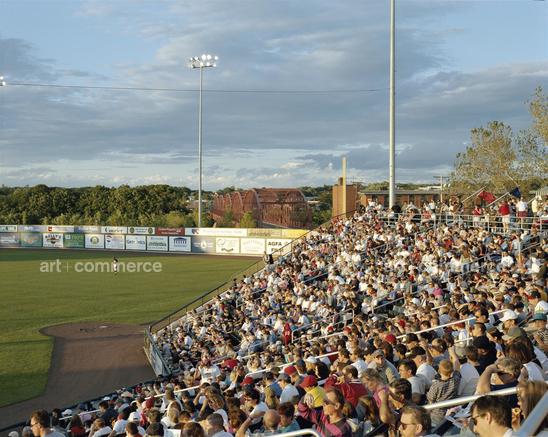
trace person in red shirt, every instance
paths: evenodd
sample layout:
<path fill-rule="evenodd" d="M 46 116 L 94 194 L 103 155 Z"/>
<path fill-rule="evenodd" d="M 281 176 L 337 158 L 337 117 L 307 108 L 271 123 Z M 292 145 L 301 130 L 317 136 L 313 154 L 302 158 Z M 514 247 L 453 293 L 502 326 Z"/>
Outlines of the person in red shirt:
<path fill-rule="evenodd" d="M 498 210 L 499 214 L 502 218 L 502 222 L 503 228 L 504 231 L 508 231 L 510 222 L 510 206 L 506 200 L 503 200 L 500 204 Z"/>
<path fill-rule="evenodd" d="M 358 369 L 350 364 L 343 369 L 343 375 L 340 379 L 335 375 L 330 376 L 326 381 L 324 385 L 324 388 L 334 387 L 340 390 L 346 401 L 352 404 L 353 408 L 357 406 L 359 398 L 368 394 L 367 390 L 363 383 L 358 378 Z"/>

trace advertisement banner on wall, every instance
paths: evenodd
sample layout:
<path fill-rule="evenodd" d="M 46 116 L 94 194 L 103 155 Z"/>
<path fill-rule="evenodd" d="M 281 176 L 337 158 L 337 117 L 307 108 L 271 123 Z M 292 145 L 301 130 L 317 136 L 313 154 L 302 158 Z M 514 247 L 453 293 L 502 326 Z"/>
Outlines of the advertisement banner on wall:
<path fill-rule="evenodd" d="M 229 254 L 240 254 L 240 243 L 239 245 L 240 240 L 238 238 L 222 237 L 216 237 L 216 253 Z"/>
<path fill-rule="evenodd" d="M 75 232 L 80 233 L 85 233 L 92 234 L 101 233 L 101 226 L 87 225 L 78 225 L 80 226 L 75 226 Z"/>
<path fill-rule="evenodd" d="M 283 253 L 287 253 L 290 252 L 291 248 L 290 244 L 292 240 L 290 239 L 267 239 L 266 242 L 266 252 L 269 254 L 284 248 Z"/>
<path fill-rule="evenodd" d="M 17 232 L 17 225 L 0 225 L 0 232 L 4 233 L 7 232 Z"/>
<path fill-rule="evenodd" d="M 128 227 L 128 233 L 130 234 L 143 235 L 154 235 L 155 233 L 155 228 L 153 227 Z"/>
<path fill-rule="evenodd" d="M 142 235 L 127 235 L 126 234 L 125 239 L 126 250 L 145 250 L 147 249 L 147 245 L 146 236 Z"/>
<path fill-rule="evenodd" d="M 60 225 L 47 225 L 46 228 L 47 228 L 47 232 L 54 233 L 74 233 L 74 226 Z"/>
<path fill-rule="evenodd" d="M 4 233 L 0 234 L 0 246 L 3 247 L 19 247 L 20 245 L 19 234 L 15 233 Z"/>
<path fill-rule="evenodd" d="M 215 253 L 215 238 L 211 237 L 192 237 L 192 247 L 191 251 L 194 253 Z"/>
<path fill-rule="evenodd" d="M 85 248 L 96 249 L 104 249 L 105 245 L 105 236 L 101 234 L 85 234 Z"/>
<path fill-rule="evenodd" d="M 46 226 L 42 225 L 18 225 L 17 227 L 17 231 L 20 232 L 47 232 Z"/>
<path fill-rule="evenodd" d="M 126 228 L 128 227 L 118 226 L 102 226 L 101 229 L 101 233 L 106 234 L 127 234 L 128 229 Z"/>
<path fill-rule="evenodd" d="M 84 248 L 85 246 L 85 241 L 84 234 L 74 233 L 65 233 L 64 236 L 64 247 L 67 248 Z"/>
<path fill-rule="evenodd" d="M 107 234 L 103 237 L 105 238 L 105 248 L 108 249 L 112 249 L 121 250 L 125 249 L 125 239 L 124 235 L 117 235 Z"/>
<path fill-rule="evenodd" d="M 56 248 L 63 248 L 63 234 L 59 233 L 44 233 L 43 236 L 43 247 Z"/>
<path fill-rule="evenodd" d="M 22 247 L 42 247 L 43 242 L 42 239 L 42 234 L 40 233 L 21 233 L 20 236 L 20 242 Z"/>
<path fill-rule="evenodd" d="M 239 237 L 243 237 L 247 236 L 247 229 L 237 228 L 185 228 L 185 232 L 187 236 L 224 236 Z"/>
<path fill-rule="evenodd" d="M 265 250 L 265 240 L 261 238 L 242 238 L 240 241 L 240 250 L 242 254 L 249 254 L 262 255 Z"/>
<path fill-rule="evenodd" d="M 171 235 L 176 236 L 184 236 L 185 234 L 185 228 L 173 228 L 161 227 L 157 227 L 155 229 L 156 231 L 156 235 L 171 236 Z"/>
<path fill-rule="evenodd" d="M 167 251 L 168 249 L 168 237 L 166 236 L 147 236 L 147 249 L 150 251 Z"/>
<path fill-rule="evenodd" d="M 282 236 L 282 229 L 273 229 L 255 228 L 251 228 L 247 230 L 248 234 L 247 236 L 252 237 L 277 238 L 281 238 Z"/>
<path fill-rule="evenodd" d="M 169 251 L 186 252 L 191 252 L 191 237 L 181 236 L 169 236 Z"/>
<path fill-rule="evenodd" d="M 290 238 L 292 239 L 299 238 L 309 232 L 310 231 L 299 229 L 282 229 L 282 237 L 285 238 Z"/>

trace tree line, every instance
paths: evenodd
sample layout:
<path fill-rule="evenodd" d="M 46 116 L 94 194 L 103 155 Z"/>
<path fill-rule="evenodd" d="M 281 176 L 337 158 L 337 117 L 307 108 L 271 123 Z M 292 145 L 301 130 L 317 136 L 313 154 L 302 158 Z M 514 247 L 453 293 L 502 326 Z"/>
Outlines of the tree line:
<path fill-rule="evenodd" d="M 144 225 L 162 227 L 193 227 L 198 223 L 197 211 L 190 208 L 189 202 L 197 198 L 197 192 L 186 187 L 178 187 L 166 185 L 151 185 L 131 187 L 127 185 L 116 187 L 99 186 L 76 188 L 50 187 L 42 184 L 30 187 L 14 187 L 0 186 L 0 224 L 29 224 L 139 226 Z M 326 185 L 322 187 L 304 187 L 305 195 L 316 198 L 320 201 L 313 213 L 314 226 L 320 225 L 331 218 L 331 187 Z M 250 213 L 240 221 L 240 227 L 256 227 L 256 223 Z M 215 223 L 205 208 L 202 217 L 202 226 L 211 226 Z M 208 200 L 213 199 L 214 192 L 203 191 L 203 199 Z M 220 194 L 236 190 L 233 186 L 216 191 Z M 218 223 L 217 226 L 233 226 L 228 219 L 225 223 Z"/>

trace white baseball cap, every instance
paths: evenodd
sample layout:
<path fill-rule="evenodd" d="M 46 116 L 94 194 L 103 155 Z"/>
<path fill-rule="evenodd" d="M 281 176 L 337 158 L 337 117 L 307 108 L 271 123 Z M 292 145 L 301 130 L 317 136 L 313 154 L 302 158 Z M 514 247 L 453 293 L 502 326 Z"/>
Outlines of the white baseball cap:
<path fill-rule="evenodd" d="M 519 317 L 518 316 L 513 310 L 506 310 L 503 317 L 499 320 L 502 322 L 504 322 L 510 320 L 515 320 Z"/>

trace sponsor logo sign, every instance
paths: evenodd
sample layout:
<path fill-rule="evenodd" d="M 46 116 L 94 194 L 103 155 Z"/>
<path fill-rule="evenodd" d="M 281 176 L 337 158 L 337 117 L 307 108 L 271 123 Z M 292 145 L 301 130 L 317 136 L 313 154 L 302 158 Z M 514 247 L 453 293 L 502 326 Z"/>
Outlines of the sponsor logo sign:
<path fill-rule="evenodd" d="M 270 254 L 271 253 L 279 250 L 283 248 L 284 248 L 283 253 L 287 253 L 291 250 L 291 246 L 289 244 L 293 240 L 289 239 L 267 239 L 266 242 L 266 252 Z M 286 247 L 284 246 L 289 245 Z"/>
<path fill-rule="evenodd" d="M 156 235 L 177 235 L 184 236 L 185 234 L 185 228 L 172 228 L 160 227 L 156 227 Z"/>
<path fill-rule="evenodd" d="M 126 228 L 128 227 L 118 226 L 102 226 L 101 229 L 101 233 L 106 234 L 127 234 L 128 229 Z"/>
<path fill-rule="evenodd" d="M 101 233 L 101 226 L 87 225 L 81 225 L 79 226 L 75 226 L 75 232 L 80 233 L 88 233 L 90 234 Z"/>
<path fill-rule="evenodd" d="M 0 225 L 0 232 L 17 232 L 17 225 Z"/>
<path fill-rule="evenodd" d="M 255 228 L 251 228 L 247 230 L 247 236 L 252 237 L 267 237 L 278 238 L 282 237 L 282 230 L 280 229 L 271 229 Z"/>
<path fill-rule="evenodd" d="M 187 236 L 222 236 L 243 237 L 247 236 L 247 229 L 237 228 L 185 228 L 185 232 Z"/>
<path fill-rule="evenodd" d="M 20 240 L 19 238 L 19 234 L 15 233 L 3 233 L 1 234 L 0 235 L 0 246 L 5 247 L 19 247 Z"/>
<path fill-rule="evenodd" d="M 17 228 L 18 232 L 47 232 L 47 227 L 43 225 L 18 225 Z"/>
<path fill-rule="evenodd" d="M 125 246 L 126 250 L 145 250 L 147 249 L 147 245 L 146 236 L 142 235 L 126 235 L 125 238 Z"/>
<path fill-rule="evenodd" d="M 215 238 L 211 237 L 192 237 L 192 253 L 215 253 Z"/>
<path fill-rule="evenodd" d="M 150 251 L 167 251 L 168 249 L 168 237 L 164 236 L 147 236 L 147 249 Z"/>
<path fill-rule="evenodd" d="M 64 232 L 73 233 L 74 231 L 74 226 L 56 225 L 47 225 L 46 227 L 47 232 L 54 233 L 66 233 Z"/>
<path fill-rule="evenodd" d="M 240 241 L 238 238 L 222 237 L 216 237 L 216 252 L 226 254 L 240 254 Z"/>
<path fill-rule="evenodd" d="M 309 232 L 310 231 L 298 229 L 282 229 L 282 238 L 290 238 L 292 239 L 299 238 Z"/>
<path fill-rule="evenodd" d="M 181 236 L 169 236 L 169 251 L 187 252 L 191 252 L 191 237 Z"/>
<path fill-rule="evenodd" d="M 74 233 L 65 233 L 64 236 L 64 247 L 67 248 L 84 248 L 85 246 L 85 241 L 84 234 Z"/>
<path fill-rule="evenodd" d="M 124 250 L 125 248 L 125 240 L 124 235 L 116 235 L 108 234 L 104 236 L 105 246 L 106 249 L 111 249 Z"/>
<path fill-rule="evenodd" d="M 265 240 L 261 238 L 241 238 L 240 245 L 241 253 L 246 254 L 253 254 L 262 255 L 265 250 Z"/>
<path fill-rule="evenodd" d="M 155 232 L 154 227 L 128 227 L 128 234 L 147 235 L 154 235 Z"/>
<path fill-rule="evenodd" d="M 42 234 L 40 233 L 21 233 L 20 236 L 21 247 L 42 247 L 43 242 L 42 239 Z"/>
<path fill-rule="evenodd" d="M 105 247 L 105 236 L 102 234 L 85 234 L 85 248 L 100 249 L 104 249 Z"/>
<path fill-rule="evenodd" d="M 43 247 L 58 248 L 63 248 L 63 234 L 59 233 L 44 233 L 43 236 Z"/>

